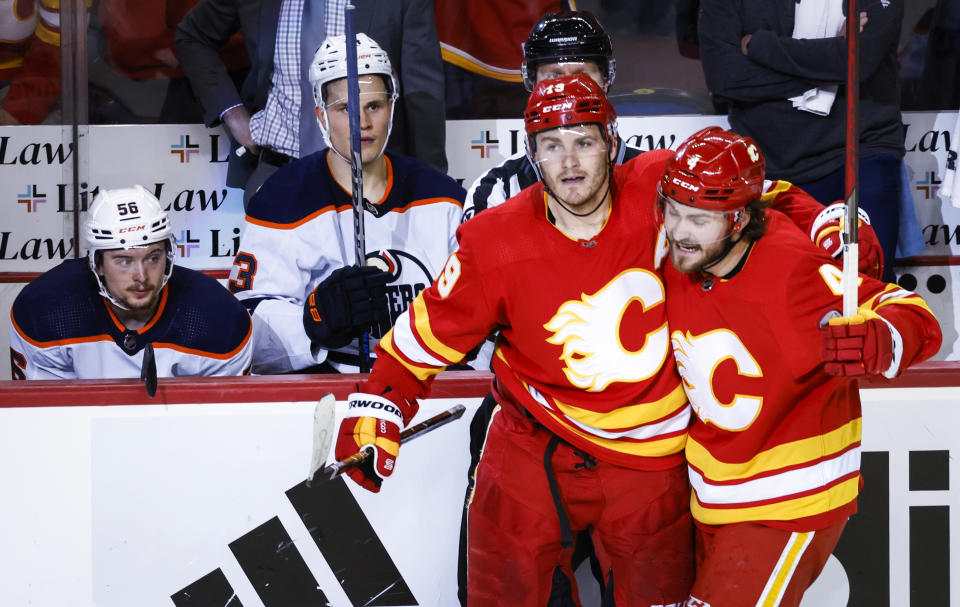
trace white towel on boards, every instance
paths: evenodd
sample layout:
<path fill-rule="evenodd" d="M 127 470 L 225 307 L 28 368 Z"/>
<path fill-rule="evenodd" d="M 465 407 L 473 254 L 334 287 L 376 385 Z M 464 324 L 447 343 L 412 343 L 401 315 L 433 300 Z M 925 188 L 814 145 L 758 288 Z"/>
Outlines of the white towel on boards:
<path fill-rule="evenodd" d="M 842 10 L 842 0 L 798 0 L 795 5 L 795 24 L 792 36 L 795 39 L 812 39 L 838 36 L 844 24 L 844 18 Z M 810 89 L 798 96 L 790 98 L 794 108 L 823 116 L 829 113 L 836 96 L 838 84 Z"/>

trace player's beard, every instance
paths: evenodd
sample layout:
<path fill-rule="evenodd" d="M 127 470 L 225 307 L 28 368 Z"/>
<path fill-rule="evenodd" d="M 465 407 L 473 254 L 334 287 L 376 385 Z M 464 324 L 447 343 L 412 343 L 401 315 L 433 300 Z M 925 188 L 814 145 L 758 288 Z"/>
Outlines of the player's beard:
<path fill-rule="evenodd" d="M 671 262 L 676 269 L 687 274 L 702 271 L 720 261 L 728 253 L 727 242 L 732 235 L 729 234 L 723 238 L 704 245 L 669 239 L 669 251 Z"/>
<path fill-rule="evenodd" d="M 124 291 L 123 295 L 117 298 L 119 302 L 129 310 L 137 312 L 149 311 L 156 307 L 160 294 L 160 289 L 155 285 L 150 285 L 145 284 L 141 285 L 136 285 L 139 289 L 148 291 L 150 293 L 145 297 L 136 297 L 133 292 L 133 287 L 129 288 Z"/>

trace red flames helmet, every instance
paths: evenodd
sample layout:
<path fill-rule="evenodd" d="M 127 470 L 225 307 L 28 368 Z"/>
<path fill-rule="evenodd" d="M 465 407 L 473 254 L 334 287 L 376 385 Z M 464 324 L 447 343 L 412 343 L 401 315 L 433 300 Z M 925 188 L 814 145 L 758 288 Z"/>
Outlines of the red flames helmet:
<path fill-rule="evenodd" d="M 669 160 L 659 185 L 660 193 L 686 205 L 713 211 L 729 211 L 743 208 L 747 203 L 761 196 L 765 172 L 765 161 L 756 143 L 750 138 L 713 126 L 697 132 L 682 143 L 673 158 Z"/>
<path fill-rule="evenodd" d="M 599 84 L 583 73 L 540 81 L 535 87 L 529 98 L 524 115 L 527 138 L 528 154 L 532 156 L 536 149 L 534 140 L 537 133 L 563 126 L 592 123 L 599 125 L 602 134 L 608 143 L 616 140 L 616 113 Z"/>

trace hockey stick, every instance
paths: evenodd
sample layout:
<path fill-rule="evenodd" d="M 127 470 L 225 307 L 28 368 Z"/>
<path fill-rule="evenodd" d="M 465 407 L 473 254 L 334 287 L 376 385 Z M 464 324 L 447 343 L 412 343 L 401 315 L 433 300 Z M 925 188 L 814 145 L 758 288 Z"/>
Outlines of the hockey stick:
<path fill-rule="evenodd" d="M 335 415 L 336 402 L 333 393 L 326 393 L 318 402 L 315 407 L 312 439 L 311 462 L 307 479 L 307 487 L 311 485 L 313 479 L 325 462 L 328 453 L 334 437 Z"/>
<path fill-rule="evenodd" d="M 858 120 L 859 98 L 859 42 L 860 18 L 856 0 L 847 0 L 846 36 L 847 40 L 846 119 L 845 197 L 844 235 L 842 281 L 842 309 L 844 318 L 855 316 L 858 308 L 858 194 L 859 139 Z"/>
<path fill-rule="evenodd" d="M 352 175 L 352 201 L 354 220 L 355 259 L 358 266 L 365 266 L 365 239 L 363 197 L 362 153 L 360 141 L 360 114 L 357 45 L 354 23 L 355 6 L 349 1 L 345 7 L 345 46 L 346 50 L 348 95 L 347 104 L 350 135 L 350 159 Z M 364 374 L 370 371 L 370 350 L 369 331 L 364 331 L 358 339 L 359 371 Z"/>
<path fill-rule="evenodd" d="M 465 411 L 464 405 L 458 404 L 426 420 L 408 428 L 401 433 L 401 445 L 414 439 L 462 417 Z M 373 447 L 368 447 L 353 455 L 317 470 L 307 482 L 308 487 L 316 483 L 334 479 L 345 471 L 361 465 L 373 456 Z"/>

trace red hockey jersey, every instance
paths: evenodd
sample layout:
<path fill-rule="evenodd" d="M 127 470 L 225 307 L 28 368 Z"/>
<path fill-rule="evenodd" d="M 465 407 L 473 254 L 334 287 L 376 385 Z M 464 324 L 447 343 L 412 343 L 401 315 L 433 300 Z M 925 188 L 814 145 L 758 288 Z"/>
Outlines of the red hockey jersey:
<path fill-rule="evenodd" d="M 443 60 L 470 71 L 495 79 L 512 82 L 521 82 L 522 45 L 533 27 L 543 15 L 573 9 L 572 3 L 567 0 L 502 0 L 479 2 L 464 2 L 457 0 L 437 0 L 435 4 L 435 19 Z"/>
<path fill-rule="evenodd" d="M 668 314 L 675 357 L 696 417 L 685 448 L 693 491 L 691 510 L 699 524 L 714 525 L 754 521 L 793 531 L 816 530 L 841 521 L 854 512 L 860 485 L 861 410 L 856 381 L 825 375 L 821 359 L 820 321 L 832 310 L 842 310 L 841 270 L 782 214 L 770 210 L 767 233 L 754 244 L 742 269 L 728 280 L 700 275 L 683 275 L 668 263 L 665 272 Z M 875 312 L 893 328 L 895 359 L 890 375 L 933 355 L 940 347 L 941 335 L 938 323 L 924 301 L 913 292 L 860 275 L 859 308 Z"/>
<path fill-rule="evenodd" d="M 422 292 L 379 344 L 371 380 L 393 386 L 408 398 L 425 394 L 430 378 L 447 365 L 459 361 L 494 328 L 500 331 L 493 363 L 500 400 L 519 405 L 564 440 L 601 459 L 636 469 L 661 469 L 680 464 L 691 412 L 671 359 L 661 270 L 665 252 L 654 210 L 656 184 L 670 151 L 649 152 L 615 169 L 614 200 L 603 229 L 591 240 L 573 240 L 554 227 L 546 216 L 546 198 L 541 184 L 533 185 L 514 198 L 465 222 L 458 231 L 459 247 L 431 287 Z"/>

